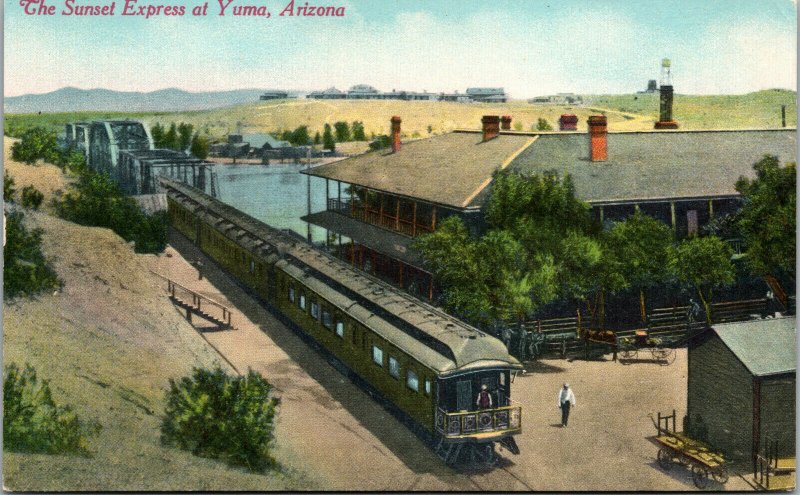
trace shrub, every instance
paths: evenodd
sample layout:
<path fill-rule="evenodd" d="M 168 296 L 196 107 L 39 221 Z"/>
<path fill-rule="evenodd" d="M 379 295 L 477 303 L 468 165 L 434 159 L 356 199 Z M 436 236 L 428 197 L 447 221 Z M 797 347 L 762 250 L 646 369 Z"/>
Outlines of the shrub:
<path fill-rule="evenodd" d="M 6 244 L 4 248 L 3 283 L 3 298 L 9 300 L 21 295 L 31 296 L 52 288 L 59 287 L 60 283 L 54 271 L 49 267 L 41 250 L 41 234 L 39 230 L 28 231 L 23 224 L 23 214 L 19 212 L 11 212 L 6 219 Z"/>
<path fill-rule="evenodd" d="M 39 159 L 43 159 L 48 162 L 53 163 L 58 163 L 60 153 L 57 144 L 56 134 L 41 127 L 36 127 L 28 130 L 23 133 L 20 141 L 13 144 L 11 149 L 12 153 L 12 159 L 30 164 L 34 164 Z"/>
<path fill-rule="evenodd" d="M 3 449 L 12 451 L 53 454 L 68 453 L 88 454 L 87 444 L 89 436 L 95 434 L 99 429 L 99 424 L 82 422 L 69 406 L 60 406 L 55 403 L 47 380 L 39 380 L 34 369 L 28 365 L 22 371 L 13 363 L 4 368 L 3 404 L 4 408 L 3 425 Z"/>
<path fill-rule="evenodd" d="M 370 141 L 369 148 L 372 150 L 378 150 L 388 148 L 391 144 L 391 138 L 387 135 L 377 135 L 371 143 Z"/>
<path fill-rule="evenodd" d="M 14 198 L 13 197 L 16 191 L 15 186 L 14 188 L 15 183 L 14 179 L 6 173 L 4 173 L 4 189 L 3 196 L 5 202 L 13 202 Z"/>
<path fill-rule="evenodd" d="M 270 453 L 274 437 L 274 418 L 280 399 L 270 396 L 272 386 L 262 377 L 251 370 L 243 377 L 230 376 L 218 367 L 213 370 L 195 368 L 191 377 L 184 377 L 177 381 L 170 379 L 170 388 L 166 395 L 166 413 L 161 425 L 161 440 L 163 444 L 190 451 L 197 456 L 219 459 L 229 464 L 247 467 L 250 471 L 260 472 L 276 464 Z"/>
<path fill-rule="evenodd" d="M 22 189 L 21 203 L 24 208 L 30 208 L 35 210 L 39 208 L 43 202 L 44 196 L 41 192 L 31 185 L 27 185 Z"/>
<path fill-rule="evenodd" d="M 167 215 L 163 212 L 152 215 L 145 214 L 133 198 L 123 195 L 118 186 L 107 174 L 85 170 L 69 192 L 59 201 L 55 203 L 57 213 L 63 218 L 84 225 L 105 227 L 111 229 L 127 241 L 135 241 L 135 251 L 141 253 L 157 253 L 162 251 L 166 245 L 167 229 Z"/>

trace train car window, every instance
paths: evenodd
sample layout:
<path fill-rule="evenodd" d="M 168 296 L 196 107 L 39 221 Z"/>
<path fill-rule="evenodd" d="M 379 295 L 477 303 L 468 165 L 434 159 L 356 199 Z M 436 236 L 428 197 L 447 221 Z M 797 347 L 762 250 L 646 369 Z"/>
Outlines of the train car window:
<path fill-rule="evenodd" d="M 394 378 L 399 379 L 400 375 L 400 364 L 395 358 L 390 356 L 389 359 L 389 371 L 390 375 Z"/>
<path fill-rule="evenodd" d="M 408 388 L 416 392 L 419 392 L 419 380 L 417 374 L 413 371 L 409 369 L 407 372 L 407 378 L 406 383 Z M 427 386 L 427 380 L 426 383 Z"/>
<path fill-rule="evenodd" d="M 254 273 L 255 269 L 255 262 L 252 260 L 251 259 L 249 265 L 250 269 L 250 273 Z"/>
<path fill-rule="evenodd" d="M 505 374 L 501 372 L 499 375 L 499 379 L 500 385 L 505 386 Z"/>
<path fill-rule="evenodd" d="M 322 311 L 322 322 L 325 327 L 329 329 L 333 329 L 333 324 L 332 317 L 331 313 L 327 310 L 323 308 Z"/>
<path fill-rule="evenodd" d="M 301 293 L 299 297 L 299 307 L 304 310 L 306 309 L 306 300 L 305 295 Z"/>
<path fill-rule="evenodd" d="M 320 308 L 318 303 L 312 301 L 311 304 L 310 311 L 311 315 L 314 319 L 319 320 L 320 314 Z"/>
<path fill-rule="evenodd" d="M 336 322 L 336 333 L 339 337 L 344 338 L 344 323 L 340 322 Z"/>
<path fill-rule="evenodd" d="M 288 292 L 288 300 L 293 303 L 295 302 L 295 291 L 294 287 L 290 286 L 289 285 Z"/>
<path fill-rule="evenodd" d="M 424 387 L 424 391 L 425 395 L 430 396 L 431 394 L 431 383 L 430 379 L 426 378 L 425 380 Z"/>
<path fill-rule="evenodd" d="M 376 346 L 373 346 L 372 349 L 373 359 L 374 363 L 382 367 L 383 367 L 383 350 Z"/>

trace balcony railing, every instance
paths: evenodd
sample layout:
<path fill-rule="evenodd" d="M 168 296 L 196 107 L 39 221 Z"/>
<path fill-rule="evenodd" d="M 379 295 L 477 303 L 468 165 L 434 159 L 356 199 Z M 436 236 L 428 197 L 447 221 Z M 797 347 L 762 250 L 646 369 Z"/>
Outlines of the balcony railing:
<path fill-rule="evenodd" d="M 436 414 L 436 428 L 445 438 L 462 438 L 484 433 L 521 431 L 522 406 L 513 405 L 493 409 L 465 412 L 448 412 L 438 407 Z"/>
<path fill-rule="evenodd" d="M 415 227 L 414 222 L 376 211 L 364 208 L 362 204 L 357 204 L 354 209 L 349 200 L 341 200 L 334 198 L 329 198 L 327 206 L 329 211 L 333 211 L 345 215 L 349 216 L 357 220 L 377 226 L 391 231 L 400 233 L 410 237 L 424 233 L 433 232 L 433 227 L 417 223 Z"/>

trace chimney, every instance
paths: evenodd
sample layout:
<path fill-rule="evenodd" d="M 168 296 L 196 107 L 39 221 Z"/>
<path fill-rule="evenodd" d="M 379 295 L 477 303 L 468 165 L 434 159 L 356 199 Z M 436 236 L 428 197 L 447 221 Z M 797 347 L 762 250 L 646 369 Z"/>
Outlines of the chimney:
<path fill-rule="evenodd" d="M 588 118 L 588 122 L 590 142 L 590 161 L 603 161 L 607 160 L 607 118 L 603 115 L 593 115 Z"/>
<path fill-rule="evenodd" d="M 505 115 L 501 117 L 501 129 L 504 130 L 510 130 L 511 128 L 512 117 L 509 115 Z"/>
<path fill-rule="evenodd" d="M 395 153 L 399 152 L 401 145 L 401 140 L 400 136 L 401 130 L 401 117 L 397 116 L 393 116 L 390 121 L 391 123 L 391 136 L 392 152 Z"/>
<path fill-rule="evenodd" d="M 500 120 L 499 116 L 493 115 L 486 115 L 481 118 L 483 133 L 483 140 L 484 142 L 494 138 L 499 134 L 500 126 Z"/>

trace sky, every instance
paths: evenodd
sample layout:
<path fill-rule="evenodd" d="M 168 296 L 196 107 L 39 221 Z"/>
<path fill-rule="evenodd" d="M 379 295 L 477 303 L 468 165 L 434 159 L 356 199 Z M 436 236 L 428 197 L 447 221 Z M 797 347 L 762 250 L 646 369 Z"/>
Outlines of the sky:
<path fill-rule="evenodd" d="M 233 0 L 222 17 L 218 0 L 208 0 L 207 16 L 191 16 L 191 7 L 202 6 L 206 0 L 136 0 L 138 5 L 185 5 L 187 14 L 181 17 L 120 16 L 125 0 L 38 0 L 55 7 L 56 16 L 25 15 L 20 1 L 4 2 L 4 96 L 48 92 L 66 86 L 134 91 L 147 91 L 175 87 L 195 92 L 248 88 L 315 90 L 334 86 L 343 90 L 360 82 L 384 90 L 464 91 L 473 86 L 503 87 L 513 99 L 567 92 L 586 94 L 628 93 L 645 89 L 648 79 L 658 79 L 662 57 L 671 58 L 674 91 L 687 94 L 735 94 L 771 88 L 796 89 L 797 59 L 797 0 L 318 0 L 308 5 L 344 7 L 344 17 L 317 17 L 279 16 L 291 0 Z M 62 16 L 66 1 L 79 5 L 115 5 L 115 16 Z M 265 6 L 271 17 L 232 17 L 234 6 Z M 295 8 L 307 4 L 296 0 Z"/>

